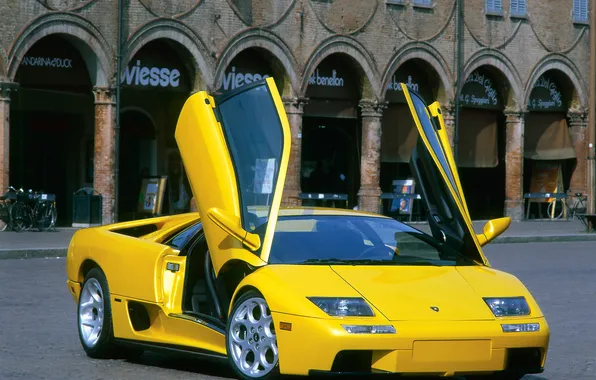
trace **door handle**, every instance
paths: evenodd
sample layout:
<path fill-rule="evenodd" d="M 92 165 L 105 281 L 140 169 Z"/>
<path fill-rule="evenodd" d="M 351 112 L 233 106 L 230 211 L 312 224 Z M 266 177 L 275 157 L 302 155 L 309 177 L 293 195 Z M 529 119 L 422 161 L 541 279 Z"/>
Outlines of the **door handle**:
<path fill-rule="evenodd" d="M 180 269 L 180 264 L 176 263 L 168 262 L 166 265 L 166 269 L 172 272 L 178 272 Z"/>

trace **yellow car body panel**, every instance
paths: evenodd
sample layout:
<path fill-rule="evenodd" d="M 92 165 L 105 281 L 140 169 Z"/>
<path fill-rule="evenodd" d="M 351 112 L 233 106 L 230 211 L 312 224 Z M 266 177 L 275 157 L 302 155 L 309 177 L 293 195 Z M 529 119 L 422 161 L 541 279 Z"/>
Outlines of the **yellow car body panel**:
<path fill-rule="evenodd" d="M 273 159 L 272 174 L 265 202 L 250 202 L 246 195 L 258 191 L 246 186 L 247 175 L 243 170 L 253 163 L 237 162 L 241 158 L 227 124 L 235 108 L 222 110 L 221 104 L 238 94 L 216 99 L 203 91 L 190 96 L 181 112 L 175 135 L 199 212 L 120 223 L 77 231 L 71 240 L 66 261 L 67 285 L 77 303 L 85 275 L 90 268 L 99 267 L 104 273 L 109 285 L 114 337 L 121 340 L 202 350 L 216 356 L 227 354 L 224 324 L 184 309 L 190 263 L 187 249 L 166 245 L 174 235 L 198 226 L 205 237 L 214 276 L 223 280 L 241 262 L 242 275 L 233 286 L 220 317 L 229 318 L 236 300 L 248 291 L 256 291 L 262 295 L 271 311 L 277 339 L 280 373 L 305 375 L 315 371 L 331 371 L 346 351 L 366 351 L 370 353 L 370 369 L 374 371 L 446 376 L 501 371 L 507 367 L 509 349 L 534 347 L 539 353 L 539 366 L 544 367 L 549 342 L 550 330 L 541 310 L 526 287 L 514 276 L 491 268 L 481 247 L 506 229 L 510 221 L 505 218 L 489 222 L 481 235 L 474 232 L 438 102 L 422 109 L 419 97 L 401 84 L 420 138 L 412 161 L 422 182 L 430 176 L 434 182 L 421 184 L 422 191 L 428 192 L 429 222 L 434 238 L 442 244 L 459 246 L 473 265 L 404 265 L 278 264 L 270 254 L 275 232 L 314 232 L 317 228 L 312 219 L 320 217 L 354 218 L 367 217 L 387 223 L 395 221 L 380 215 L 350 210 L 300 207 L 280 208 L 290 149 L 290 130 L 281 99 L 272 78 L 257 84 L 265 92 L 270 114 L 274 112 L 273 143 L 279 150 L 257 158 Z M 362 298 L 373 312 L 373 316 L 333 317 L 324 312 L 308 297 Z M 530 315 L 514 317 L 496 317 L 484 301 L 486 297 L 524 297 L 529 305 Z M 368 326 L 394 326 L 396 333 L 350 334 L 343 325 Z M 501 325 L 539 323 L 539 332 L 504 332 Z M 148 313 L 148 325 L 140 328 L 132 315 L 140 307 Z M 402 258 L 409 254 L 386 245 Z M 443 197 L 447 199 L 445 205 L 437 205 Z M 444 193 L 436 192 L 437 185 Z M 241 109 L 249 113 L 257 110 Z"/>

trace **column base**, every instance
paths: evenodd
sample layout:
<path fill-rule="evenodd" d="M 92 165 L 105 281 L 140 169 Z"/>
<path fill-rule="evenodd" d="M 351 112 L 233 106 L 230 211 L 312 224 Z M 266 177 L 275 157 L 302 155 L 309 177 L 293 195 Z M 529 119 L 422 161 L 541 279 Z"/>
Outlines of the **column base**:
<path fill-rule="evenodd" d="M 301 206 L 301 201 L 299 198 L 300 189 L 293 189 L 287 188 L 289 189 L 284 189 L 281 206 L 284 207 L 292 207 Z"/>
<path fill-rule="evenodd" d="M 522 200 L 505 200 L 504 215 L 510 217 L 512 221 L 519 221 L 523 220 L 524 212 L 523 204 L 524 204 Z"/>
<path fill-rule="evenodd" d="M 358 205 L 358 209 L 361 211 L 376 213 L 381 213 L 381 205 L 380 201 L 381 189 L 377 187 L 375 188 L 361 188 L 358 193 L 359 200 Z"/>

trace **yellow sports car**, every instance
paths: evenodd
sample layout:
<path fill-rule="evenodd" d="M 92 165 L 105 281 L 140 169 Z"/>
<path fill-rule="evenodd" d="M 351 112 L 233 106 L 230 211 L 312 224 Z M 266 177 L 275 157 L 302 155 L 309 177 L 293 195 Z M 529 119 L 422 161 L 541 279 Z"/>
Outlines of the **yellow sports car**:
<path fill-rule="evenodd" d="M 161 217 L 80 230 L 72 237 L 67 256 L 67 285 L 78 306 L 78 330 L 82 346 L 90 358 L 140 354 L 143 350 L 171 350 L 227 360 L 240 379 L 265 379 L 281 374 L 305 375 L 322 372 L 387 373 L 447 376 L 484 376 L 509 379 L 543 371 L 549 340 L 549 327 L 537 303 L 523 284 L 515 277 L 491 268 L 481 248 L 509 227 L 509 217 L 489 221 L 481 234 L 474 233 L 438 103 L 427 106 L 420 97 L 401 84 L 420 137 L 410 160 L 432 232 L 431 236 L 390 218 L 351 210 L 304 208 L 280 209 L 291 144 L 288 122 L 278 90 L 270 77 L 215 98 L 202 91 L 189 97 L 181 112 L 175 134 L 198 208 L 198 213 Z"/>

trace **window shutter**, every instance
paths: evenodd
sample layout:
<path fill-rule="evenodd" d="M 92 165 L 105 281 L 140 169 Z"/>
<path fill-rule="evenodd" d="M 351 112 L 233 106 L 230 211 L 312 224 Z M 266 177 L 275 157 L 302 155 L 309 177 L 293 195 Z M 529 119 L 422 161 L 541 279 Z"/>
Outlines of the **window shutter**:
<path fill-rule="evenodd" d="M 511 0 L 510 7 L 510 11 L 512 15 L 526 15 L 526 0 Z"/>
<path fill-rule="evenodd" d="M 424 5 L 428 6 L 432 5 L 432 0 L 414 0 L 414 4 L 420 5 Z"/>
<path fill-rule="evenodd" d="M 588 12 L 588 0 L 581 0 L 580 4 L 581 8 L 580 13 L 580 19 L 583 21 L 587 21 L 589 17 Z"/>
<path fill-rule="evenodd" d="M 501 13 L 502 9 L 502 0 L 486 0 L 486 11 L 488 12 L 497 13 Z"/>
<path fill-rule="evenodd" d="M 486 12 L 493 12 L 494 10 L 494 0 L 486 0 Z"/>

